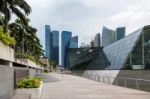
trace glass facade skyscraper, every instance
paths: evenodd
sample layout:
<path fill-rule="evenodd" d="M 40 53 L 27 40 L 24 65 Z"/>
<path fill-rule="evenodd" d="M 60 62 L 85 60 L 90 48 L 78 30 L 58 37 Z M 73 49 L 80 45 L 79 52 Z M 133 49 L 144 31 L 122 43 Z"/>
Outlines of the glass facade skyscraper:
<path fill-rule="evenodd" d="M 45 25 L 45 55 L 49 61 L 51 57 L 50 54 L 50 46 L 51 46 L 50 42 L 51 30 L 49 25 Z"/>
<path fill-rule="evenodd" d="M 103 27 L 102 36 L 102 46 L 105 47 L 106 47 L 115 42 L 116 38 L 116 34 L 115 31 L 112 30 L 105 27 Z"/>
<path fill-rule="evenodd" d="M 59 31 L 52 30 L 54 31 L 52 31 L 53 41 L 53 59 L 58 65 L 59 63 Z"/>
<path fill-rule="evenodd" d="M 100 47 L 101 46 L 101 42 L 100 33 L 96 34 L 96 35 L 94 39 L 94 47 Z"/>
<path fill-rule="evenodd" d="M 117 41 L 125 37 L 125 27 L 120 27 L 116 29 L 116 39 Z"/>
<path fill-rule="evenodd" d="M 49 61 L 53 61 L 57 63 L 58 65 L 59 63 L 59 31 L 51 31 L 50 26 L 49 25 L 45 25 L 45 55 Z"/>
<path fill-rule="evenodd" d="M 73 36 L 69 42 L 69 48 L 78 48 L 78 36 L 75 36 L 74 38 Z"/>
<path fill-rule="evenodd" d="M 105 47 L 106 47 L 115 42 L 125 37 L 125 27 L 120 27 L 116 29 L 116 31 L 109 29 L 105 27 L 103 27 L 102 36 L 102 46 Z"/>
<path fill-rule="evenodd" d="M 63 31 L 61 37 L 61 64 L 64 68 L 65 66 L 66 53 L 66 49 L 70 47 L 68 45 L 70 40 L 72 36 L 72 32 L 67 31 Z"/>

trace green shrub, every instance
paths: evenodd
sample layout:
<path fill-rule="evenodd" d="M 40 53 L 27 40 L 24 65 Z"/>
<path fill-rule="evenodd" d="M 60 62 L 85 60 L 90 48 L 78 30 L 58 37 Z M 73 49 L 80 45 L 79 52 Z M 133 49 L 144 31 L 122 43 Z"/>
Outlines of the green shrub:
<path fill-rule="evenodd" d="M 36 63 L 35 57 L 31 55 L 27 55 L 27 58 L 31 60 L 32 62 Z"/>
<path fill-rule="evenodd" d="M 3 29 L 4 28 L 0 27 L 0 41 L 1 41 L 5 44 L 9 46 L 14 46 L 16 43 L 15 39 L 12 37 L 11 37 L 9 33 L 5 33 L 4 34 Z"/>
<path fill-rule="evenodd" d="M 44 73 L 49 73 L 48 70 L 44 70 Z"/>
<path fill-rule="evenodd" d="M 41 84 L 41 79 L 39 78 L 27 78 L 23 79 L 19 81 L 18 80 L 17 87 L 20 88 L 39 88 Z"/>

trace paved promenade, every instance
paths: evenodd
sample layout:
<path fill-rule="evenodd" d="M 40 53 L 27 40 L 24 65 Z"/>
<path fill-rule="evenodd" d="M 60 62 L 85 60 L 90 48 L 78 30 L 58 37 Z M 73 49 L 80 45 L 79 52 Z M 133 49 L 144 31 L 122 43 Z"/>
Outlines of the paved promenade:
<path fill-rule="evenodd" d="M 54 82 L 44 83 L 44 85 L 42 93 L 41 99 L 150 99 L 150 93 L 146 92 L 139 91 L 131 89 L 115 86 L 102 83 L 94 81 L 84 78 L 75 76 L 67 75 L 63 75 L 63 80 L 58 82 Z M 54 75 L 56 76 L 61 79 L 62 79 L 62 76 L 60 75 Z"/>

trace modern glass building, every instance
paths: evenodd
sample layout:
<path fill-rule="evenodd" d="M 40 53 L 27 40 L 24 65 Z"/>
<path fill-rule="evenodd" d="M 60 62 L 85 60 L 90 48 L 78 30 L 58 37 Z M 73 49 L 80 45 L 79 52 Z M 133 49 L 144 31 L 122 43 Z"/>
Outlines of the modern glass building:
<path fill-rule="evenodd" d="M 108 46 L 116 41 L 116 35 L 115 31 L 112 30 L 105 27 L 103 27 L 102 36 L 102 45 L 103 47 L 107 47 Z"/>
<path fill-rule="evenodd" d="M 68 45 L 70 40 L 72 36 L 72 32 L 67 31 L 63 31 L 61 37 L 61 65 L 65 67 L 65 63 L 66 53 L 65 53 L 67 48 L 69 48 L 69 46 Z"/>
<path fill-rule="evenodd" d="M 58 65 L 59 63 L 59 31 L 54 30 L 52 31 L 53 43 L 53 47 L 52 45 L 53 51 L 53 59 Z"/>
<path fill-rule="evenodd" d="M 49 61 L 51 57 L 50 54 L 50 46 L 51 46 L 50 42 L 51 30 L 49 25 L 45 25 L 45 55 L 48 59 Z"/>
<path fill-rule="evenodd" d="M 74 70 L 98 70 L 105 69 L 108 65 L 109 67 L 110 63 L 107 58 L 104 52 L 103 53 L 103 48 L 101 47 L 88 47 L 90 48 L 86 47 L 88 48 L 71 48 L 67 49 L 66 54 L 67 52 L 67 57 L 66 62 L 67 60 L 66 64 L 67 62 L 66 68 Z"/>
<path fill-rule="evenodd" d="M 73 67 L 73 69 L 82 69 L 87 70 L 85 69 L 91 70 L 96 69 L 97 70 L 101 69 L 102 70 L 124 70 L 141 69 L 150 70 L 150 26 L 146 26 L 136 31 L 122 39 L 104 48 L 103 47 L 103 51 L 99 49 L 95 48 L 96 49 L 91 48 L 77 49 L 78 50 L 71 49 L 73 50 L 68 50 L 68 53 L 72 53 L 67 55 L 69 55 L 68 61 L 68 67 Z M 84 68 L 81 67 L 85 66 L 84 67 Z"/>
<path fill-rule="evenodd" d="M 104 69 L 113 69 L 117 70 L 124 69 L 150 69 L 150 26 L 146 26 L 138 30 L 124 38 L 114 43 L 109 46 L 104 48 L 104 51 L 107 56 L 108 59 L 111 63 L 111 65 Z"/>
<path fill-rule="evenodd" d="M 120 27 L 116 29 L 116 39 L 117 41 L 125 37 L 125 27 Z"/>
<path fill-rule="evenodd" d="M 49 25 L 45 25 L 45 55 L 49 61 L 55 61 L 58 65 L 59 63 L 59 31 L 51 31 L 51 30 Z"/>
<path fill-rule="evenodd" d="M 94 47 L 100 47 L 101 45 L 100 33 L 96 34 L 96 35 L 94 39 Z"/>
<path fill-rule="evenodd" d="M 78 48 L 78 36 L 74 36 L 76 37 L 71 37 L 70 41 L 69 42 L 69 48 Z"/>

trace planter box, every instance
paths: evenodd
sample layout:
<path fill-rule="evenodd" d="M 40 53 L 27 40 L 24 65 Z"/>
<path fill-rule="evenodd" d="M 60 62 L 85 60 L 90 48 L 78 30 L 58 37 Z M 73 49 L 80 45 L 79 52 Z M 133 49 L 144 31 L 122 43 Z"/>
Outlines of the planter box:
<path fill-rule="evenodd" d="M 13 99 L 18 99 L 16 97 L 21 97 L 19 99 L 40 99 L 42 92 L 43 84 L 42 82 L 39 88 L 22 89 L 16 89 L 15 91 L 15 95 Z M 29 98 L 24 98 L 20 96 L 25 95 Z"/>
<path fill-rule="evenodd" d="M 30 67 L 36 68 L 36 64 L 30 60 L 28 59 L 15 59 L 15 62 L 19 64 L 26 65 L 28 65 Z"/>
<path fill-rule="evenodd" d="M 14 49 L 13 49 L 10 47 L 4 44 L 0 41 L 0 59 L 6 60 L 7 61 L 14 62 Z"/>

